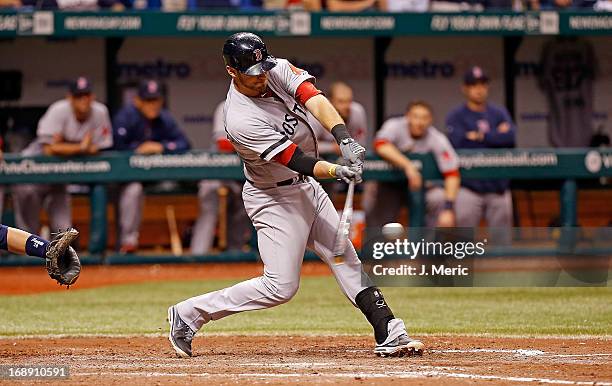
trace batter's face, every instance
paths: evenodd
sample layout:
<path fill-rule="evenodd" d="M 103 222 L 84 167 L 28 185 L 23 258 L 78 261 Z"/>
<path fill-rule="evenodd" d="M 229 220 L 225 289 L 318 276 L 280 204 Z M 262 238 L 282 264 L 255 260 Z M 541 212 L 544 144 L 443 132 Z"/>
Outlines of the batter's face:
<path fill-rule="evenodd" d="M 489 86 L 488 82 L 476 82 L 478 83 L 463 86 L 463 92 L 466 97 L 468 101 L 478 105 L 484 104 L 487 100 L 489 91 Z"/>
<path fill-rule="evenodd" d="M 159 117 L 161 113 L 163 106 L 163 98 L 147 99 L 143 99 L 136 97 L 134 101 L 136 107 L 145 118 L 149 120 L 153 120 Z"/>
<path fill-rule="evenodd" d="M 330 101 L 344 120 L 348 121 L 350 113 L 350 106 L 353 101 L 353 93 L 351 89 L 344 87 L 338 87 L 333 93 L 331 97 Z"/>
<path fill-rule="evenodd" d="M 407 112 L 407 116 L 409 123 L 409 129 L 410 133 L 413 138 L 421 138 L 426 134 L 428 127 L 430 127 L 433 119 L 431 111 L 427 108 L 419 105 L 415 105 Z"/>
<path fill-rule="evenodd" d="M 75 95 L 69 95 L 68 98 L 72 107 L 74 113 L 78 121 L 82 121 L 86 120 L 89 116 L 91 112 L 92 104 L 95 98 L 93 94 L 79 94 Z"/>
<path fill-rule="evenodd" d="M 246 75 L 237 71 L 237 70 L 228 66 L 227 65 L 226 69 L 228 73 L 233 79 L 236 87 L 238 91 L 248 96 L 255 97 L 259 96 L 265 93 L 267 88 L 267 77 L 266 73 L 254 76 Z"/>

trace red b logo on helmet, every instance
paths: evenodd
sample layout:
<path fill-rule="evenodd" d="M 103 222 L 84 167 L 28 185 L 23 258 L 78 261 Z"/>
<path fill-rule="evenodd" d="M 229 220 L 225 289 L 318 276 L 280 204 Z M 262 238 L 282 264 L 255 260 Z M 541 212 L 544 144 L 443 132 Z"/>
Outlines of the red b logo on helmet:
<path fill-rule="evenodd" d="M 256 49 L 254 50 L 255 60 L 258 62 L 262 60 L 263 56 L 261 50 L 262 49 Z"/>

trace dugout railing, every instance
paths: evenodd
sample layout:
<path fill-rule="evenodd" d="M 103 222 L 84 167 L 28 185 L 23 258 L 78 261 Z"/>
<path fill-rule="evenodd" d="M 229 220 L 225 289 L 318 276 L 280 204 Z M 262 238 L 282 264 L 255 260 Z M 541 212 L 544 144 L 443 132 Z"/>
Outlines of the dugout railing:
<path fill-rule="evenodd" d="M 93 257 L 92 262 L 98 261 L 104 253 L 107 243 L 107 205 L 108 201 L 107 184 L 134 181 L 159 181 L 163 180 L 194 181 L 205 179 L 244 180 L 241 163 L 237 155 L 212 153 L 203 151 L 192 151 L 187 153 L 146 156 L 129 153 L 105 153 L 98 157 L 88 157 L 65 159 L 54 157 L 21 157 L 8 154 L 0 165 L 0 183 L 7 185 L 23 183 L 65 183 L 86 184 L 90 186 L 90 233 L 88 250 Z M 494 178 L 529 181 L 563 181 L 559 190 L 561 226 L 572 227 L 577 225 L 577 180 L 598 180 L 612 177 L 612 148 L 594 149 L 506 149 L 475 151 L 460 150 L 460 172 L 463 179 Z M 364 166 L 364 179 L 372 181 L 401 181 L 406 179 L 401 171 L 393 168 L 383 160 L 369 156 Z M 171 257 L 132 257 L 129 262 L 195 261 L 218 260 L 252 260 L 256 258 L 255 253 L 230 255 Z M 408 192 L 407 202 L 410 206 L 408 223 L 415 227 L 424 225 L 425 206 L 424 191 Z M 424 180 L 440 180 L 441 175 L 431 154 L 410 156 L 422 173 Z M 105 261 L 110 263 L 123 261 L 116 256 L 108 256 Z M 611 184 L 601 184 L 600 188 L 609 189 Z"/>

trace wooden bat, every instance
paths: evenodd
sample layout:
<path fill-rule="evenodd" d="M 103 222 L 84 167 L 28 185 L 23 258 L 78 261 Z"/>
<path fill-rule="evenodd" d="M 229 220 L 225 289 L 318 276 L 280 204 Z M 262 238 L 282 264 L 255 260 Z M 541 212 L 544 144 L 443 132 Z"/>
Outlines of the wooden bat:
<path fill-rule="evenodd" d="M 179 236 L 176 219 L 174 206 L 170 205 L 166 205 L 166 216 L 170 235 L 171 249 L 174 256 L 182 256 L 183 250 L 181 240 Z"/>
<path fill-rule="evenodd" d="M 227 248 L 228 216 L 228 201 L 229 189 L 225 186 L 220 186 L 217 192 L 219 198 L 218 215 L 218 224 L 219 228 L 218 233 L 218 245 L 221 250 L 225 250 Z"/>
<path fill-rule="evenodd" d="M 342 264 L 344 261 L 344 253 L 348 243 L 353 212 L 353 199 L 355 182 L 351 181 L 348 186 L 347 194 L 344 207 L 339 225 L 336 233 L 333 252 L 335 264 Z"/>

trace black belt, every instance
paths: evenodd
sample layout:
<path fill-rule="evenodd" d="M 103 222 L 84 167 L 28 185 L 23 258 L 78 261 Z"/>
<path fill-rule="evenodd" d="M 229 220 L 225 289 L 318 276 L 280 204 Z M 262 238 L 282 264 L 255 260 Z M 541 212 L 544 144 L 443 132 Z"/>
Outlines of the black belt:
<path fill-rule="evenodd" d="M 300 174 L 296 176 L 279 182 L 269 184 L 278 187 L 292 185 L 294 184 L 307 182 L 308 178 L 308 176 L 301 174 Z M 252 181 L 248 179 L 246 179 L 248 182 L 257 187 L 257 184 L 256 184 Z"/>

